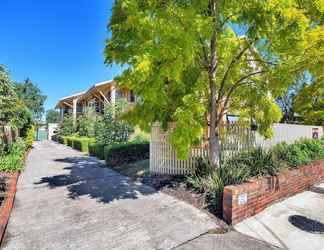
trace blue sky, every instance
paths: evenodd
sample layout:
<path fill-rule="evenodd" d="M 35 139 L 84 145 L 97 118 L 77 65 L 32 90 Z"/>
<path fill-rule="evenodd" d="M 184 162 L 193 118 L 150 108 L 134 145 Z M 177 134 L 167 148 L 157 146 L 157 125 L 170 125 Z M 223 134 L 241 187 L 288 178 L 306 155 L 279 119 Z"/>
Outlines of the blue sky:
<path fill-rule="evenodd" d="M 105 40 L 109 35 L 106 26 L 110 16 L 113 0 L 19 0 L 1 0 L 0 7 L 0 27 L 1 31 L 0 46 L 0 64 L 4 64 L 9 70 L 12 79 L 19 82 L 28 77 L 49 97 L 44 105 L 46 109 L 53 108 L 59 98 L 88 88 L 93 83 L 111 79 L 122 71 L 119 67 L 105 67 L 103 53 Z"/>

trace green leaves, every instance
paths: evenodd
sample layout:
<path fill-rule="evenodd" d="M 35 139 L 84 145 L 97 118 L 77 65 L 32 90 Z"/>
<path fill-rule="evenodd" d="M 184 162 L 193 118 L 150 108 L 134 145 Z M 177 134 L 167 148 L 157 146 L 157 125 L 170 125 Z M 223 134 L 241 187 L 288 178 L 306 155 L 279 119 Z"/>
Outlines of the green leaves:
<path fill-rule="evenodd" d="M 244 1 L 226 0 L 219 0 L 219 12 L 214 15 L 210 8 L 210 1 L 205 0 L 175 1 L 171 0 L 161 1 L 116 0 L 113 10 L 113 14 L 108 26 L 112 33 L 111 38 L 107 40 L 105 51 L 106 64 L 116 63 L 127 67 L 125 71 L 116 79 L 120 86 L 132 89 L 141 100 L 126 118 L 146 129 L 154 122 L 159 120 L 165 128 L 167 123 L 176 121 L 177 125 L 171 136 L 171 140 L 181 158 L 185 156 L 198 139 L 202 137 L 204 128 L 208 127 L 211 110 L 211 88 L 216 83 L 217 105 L 217 121 L 221 120 L 228 110 L 244 119 L 253 117 L 259 122 L 261 133 L 267 137 L 271 136 L 271 124 L 280 120 L 281 113 L 274 100 L 283 94 L 299 75 L 307 71 L 319 78 L 323 77 L 324 40 L 323 29 L 323 5 L 321 0 L 312 1 L 300 0 L 273 0 L 269 1 L 249 0 Z M 216 66 L 212 64 L 212 36 L 215 31 L 216 37 Z M 212 73 L 215 69 L 216 78 L 212 79 Z"/>

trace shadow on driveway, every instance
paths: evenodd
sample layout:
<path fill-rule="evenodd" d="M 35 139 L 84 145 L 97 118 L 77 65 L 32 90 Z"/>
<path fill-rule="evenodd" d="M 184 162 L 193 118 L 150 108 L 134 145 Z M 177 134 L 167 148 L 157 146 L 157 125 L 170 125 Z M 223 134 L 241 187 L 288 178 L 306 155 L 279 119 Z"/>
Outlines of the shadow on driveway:
<path fill-rule="evenodd" d="M 98 200 L 98 202 L 108 203 L 115 200 L 128 199 L 136 199 L 141 195 L 148 195 L 156 192 L 154 189 L 138 182 L 134 183 L 129 178 L 125 177 L 110 169 L 105 167 L 105 165 L 92 158 L 84 157 L 69 157 L 61 159 L 54 159 L 60 164 L 68 165 L 64 167 L 62 172 L 67 172 L 69 173 L 46 177 L 42 177 L 40 181 L 35 185 L 46 184 L 51 188 L 54 188 L 66 186 L 69 192 L 69 198 L 73 199 L 77 199 L 82 196 L 86 196 Z"/>

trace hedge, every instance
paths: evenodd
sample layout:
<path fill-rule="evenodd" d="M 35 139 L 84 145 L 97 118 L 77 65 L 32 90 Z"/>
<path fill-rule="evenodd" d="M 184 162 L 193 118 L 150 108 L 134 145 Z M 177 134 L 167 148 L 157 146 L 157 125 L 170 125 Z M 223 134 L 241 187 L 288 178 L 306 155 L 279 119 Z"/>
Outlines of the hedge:
<path fill-rule="evenodd" d="M 125 164 L 141 160 L 144 160 L 149 158 L 149 143 L 147 142 L 132 142 L 134 143 L 129 143 L 117 144 L 110 146 L 106 146 L 104 150 L 105 150 L 105 159 L 108 166 L 111 165 L 118 165 Z"/>
<path fill-rule="evenodd" d="M 105 145 L 100 144 L 96 143 L 90 143 L 89 146 L 89 152 L 90 156 L 94 156 L 100 158 L 98 159 L 104 160 L 105 158 Z"/>
<path fill-rule="evenodd" d="M 72 147 L 77 150 L 79 150 L 83 152 L 89 152 L 89 144 L 94 142 L 95 140 L 94 138 L 82 137 L 78 138 L 78 137 L 76 138 L 72 138 Z"/>
<path fill-rule="evenodd" d="M 84 137 L 62 136 L 58 136 L 58 142 L 62 144 L 64 144 L 73 148 L 80 151 L 85 152 L 89 152 L 89 144 L 95 142 L 95 140 L 94 138 Z"/>
<path fill-rule="evenodd" d="M 58 136 L 57 138 L 59 143 L 66 145 L 67 145 L 67 137 L 65 136 Z"/>

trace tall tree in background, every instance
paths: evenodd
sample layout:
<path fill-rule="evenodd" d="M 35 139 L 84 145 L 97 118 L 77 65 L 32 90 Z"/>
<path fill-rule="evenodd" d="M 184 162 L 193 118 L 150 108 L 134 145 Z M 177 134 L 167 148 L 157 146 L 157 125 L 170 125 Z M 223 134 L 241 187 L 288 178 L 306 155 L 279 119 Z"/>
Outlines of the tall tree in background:
<path fill-rule="evenodd" d="M 33 114 L 33 118 L 38 120 L 41 119 L 44 112 L 44 103 L 47 97 L 43 95 L 41 91 L 37 86 L 33 84 L 31 80 L 27 78 L 23 83 L 16 83 L 15 86 L 16 91 L 20 99 L 23 100 L 26 105 L 30 110 Z"/>
<path fill-rule="evenodd" d="M 304 85 L 303 89 L 299 92 L 294 101 L 293 106 L 296 111 L 301 118 L 304 123 L 311 125 L 324 125 L 324 80 L 323 78 L 306 85 Z"/>
<path fill-rule="evenodd" d="M 281 111 L 274 99 L 287 91 L 288 86 L 307 70 L 317 78 L 322 77 L 324 54 L 323 47 L 324 33 L 323 20 L 324 2 L 320 0 L 313 1 L 305 0 L 273 0 L 269 1 L 251 0 L 240 1 L 234 0 L 190 0 L 186 1 L 166 0 L 130 0 L 126 1 L 116 0 L 111 19 L 108 26 L 112 33 L 111 38 L 107 40 L 105 52 L 107 65 L 116 64 L 129 66 L 117 80 L 120 85 L 132 89 L 141 100 L 129 114 L 131 121 L 148 129 L 153 122 L 159 121 L 165 129 L 170 121 L 176 122 L 176 128 L 171 135 L 171 142 L 175 147 L 180 158 L 185 158 L 191 147 L 199 141 L 203 134 L 204 128 L 209 127 L 209 154 L 210 162 L 215 168 L 218 164 L 219 141 L 218 130 L 222 125 L 224 115 L 229 112 L 240 115 L 241 119 L 253 117 L 259 124 L 259 131 L 267 137 L 272 135 L 271 124 L 281 119 Z"/>
<path fill-rule="evenodd" d="M 296 82 L 289 86 L 286 92 L 285 92 L 279 97 L 276 100 L 281 109 L 283 114 L 281 122 L 286 123 L 293 123 L 297 122 L 298 118 L 296 113 L 296 109 L 294 103 L 297 95 L 302 91 L 303 91 L 303 87 L 307 84 L 307 75 L 304 75 L 297 79 Z"/>
<path fill-rule="evenodd" d="M 46 123 L 59 123 L 60 121 L 60 115 L 58 111 L 53 109 L 49 110 L 47 110 L 46 113 Z"/>

